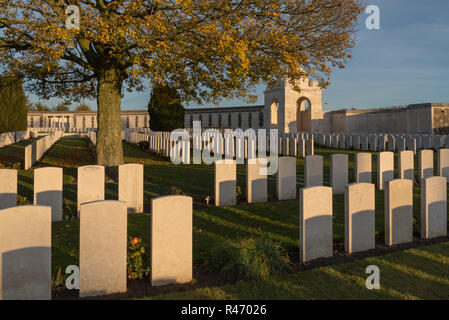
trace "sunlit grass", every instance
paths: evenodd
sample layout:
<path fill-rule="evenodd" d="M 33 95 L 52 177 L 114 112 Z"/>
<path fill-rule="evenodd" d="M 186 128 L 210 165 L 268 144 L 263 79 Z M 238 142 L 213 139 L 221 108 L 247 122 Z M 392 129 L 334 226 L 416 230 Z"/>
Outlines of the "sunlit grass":
<path fill-rule="evenodd" d="M 357 261 L 302 271 L 292 275 L 277 277 L 271 277 L 265 280 L 244 282 L 216 287 L 208 287 L 190 291 L 160 295 L 150 299 L 278 299 L 282 300 L 299 299 L 435 299 L 449 299 L 449 258 L 447 254 L 449 250 L 449 242 L 435 245 L 425 246 L 393 253 L 378 257 L 373 257 Z M 368 290 L 364 284 L 368 275 L 365 272 L 368 265 L 377 265 L 380 270 L 380 290 Z"/>

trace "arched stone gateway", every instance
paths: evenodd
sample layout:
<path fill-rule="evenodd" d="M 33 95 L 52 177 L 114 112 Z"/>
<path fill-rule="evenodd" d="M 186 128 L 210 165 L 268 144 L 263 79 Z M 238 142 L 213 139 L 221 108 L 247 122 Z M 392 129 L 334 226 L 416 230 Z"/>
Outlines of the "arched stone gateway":
<path fill-rule="evenodd" d="M 297 81 L 296 84 L 300 91 L 296 91 L 287 79 L 281 79 L 276 86 L 269 88 L 264 92 L 265 96 L 265 108 L 268 122 L 266 121 L 270 126 L 266 125 L 266 129 L 271 128 L 274 120 L 273 118 L 272 105 L 274 100 L 278 102 L 277 123 L 280 134 L 287 133 L 295 133 L 299 131 L 304 131 L 315 132 L 320 130 L 323 124 L 322 97 L 322 89 L 318 86 L 318 82 L 314 80 L 303 79 Z"/>
<path fill-rule="evenodd" d="M 189 108 L 185 109 L 185 127 L 192 128 L 192 122 L 198 120 L 202 122 L 202 127 L 237 128 L 247 129 L 252 128 L 256 130 L 261 128 L 270 129 L 279 129 L 279 134 L 294 133 L 301 131 L 316 132 L 325 130 L 330 124 L 323 120 L 322 101 L 322 89 L 318 86 L 318 82 L 307 78 L 296 81 L 296 85 L 300 90 L 296 91 L 290 83 L 285 79 L 280 79 L 276 85 L 272 87 L 268 87 L 264 93 L 264 104 L 260 105 L 236 107 L 210 108 Z M 229 119 L 220 123 L 219 118 L 219 114 L 222 114 Z M 213 121 L 207 121 L 210 117 Z"/>

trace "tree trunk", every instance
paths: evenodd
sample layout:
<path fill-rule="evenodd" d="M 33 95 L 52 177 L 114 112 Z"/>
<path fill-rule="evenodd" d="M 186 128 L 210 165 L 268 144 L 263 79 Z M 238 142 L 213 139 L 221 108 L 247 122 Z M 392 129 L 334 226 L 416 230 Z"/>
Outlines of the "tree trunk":
<path fill-rule="evenodd" d="M 101 71 L 98 76 L 98 90 L 97 94 L 98 116 L 97 143 L 96 147 L 97 157 L 97 164 L 107 167 L 114 167 L 123 163 L 122 133 L 121 114 L 121 91 L 123 80 L 120 72 L 112 68 L 110 69 Z"/>

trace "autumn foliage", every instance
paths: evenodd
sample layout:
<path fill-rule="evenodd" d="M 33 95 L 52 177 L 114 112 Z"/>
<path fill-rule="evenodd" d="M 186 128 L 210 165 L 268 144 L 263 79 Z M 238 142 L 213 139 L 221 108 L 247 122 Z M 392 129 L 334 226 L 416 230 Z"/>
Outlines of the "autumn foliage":
<path fill-rule="evenodd" d="M 361 9 L 357 0 L 129 0 L 0 0 L 0 63 L 4 72 L 19 71 L 26 75 L 27 88 L 44 98 L 54 97 L 77 99 L 88 97 L 97 97 L 99 116 L 97 155 L 99 164 L 114 165 L 122 162 L 120 130 L 120 103 L 123 90 L 143 90 L 150 84 L 163 84 L 177 89 L 183 101 L 216 102 L 221 98 L 245 97 L 252 100 L 251 89 L 258 83 L 274 84 L 279 77 L 287 77 L 293 80 L 307 75 L 318 80 L 323 87 L 327 85 L 333 68 L 344 66 L 350 56 L 357 17 Z M 66 7 L 70 4 L 80 8 L 80 30 L 66 29 Z"/>

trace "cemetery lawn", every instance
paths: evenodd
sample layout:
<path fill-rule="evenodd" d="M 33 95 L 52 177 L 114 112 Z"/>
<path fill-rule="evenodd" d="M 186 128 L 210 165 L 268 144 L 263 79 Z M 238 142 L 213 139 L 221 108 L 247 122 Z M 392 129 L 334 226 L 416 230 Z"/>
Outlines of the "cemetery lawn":
<path fill-rule="evenodd" d="M 189 298 L 218 298 L 222 291 L 234 298 L 250 298 L 301 297 L 343 298 L 349 295 L 354 298 L 377 297 L 389 298 L 424 297 L 437 297 L 442 293 L 449 297 L 448 283 L 440 279 L 449 279 L 447 261 L 448 244 L 444 243 L 391 253 L 383 244 L 384 222 L 384 210 L 383 191 L 376 191 L 376 229 L 378 248 L 358 257 L 354 263 L 343 253 L 344 229 L 344 195 L 333 195 L 333 232 L 335 256 L 331 266 L 321 268 L 322 262 L 312 263 L 314 270 L 307 270 L 298 263 L 299 247 L 299 200 L 279 201 L 275 199 L 276 182 L 274 175 L 268 178 L 269 203 L 248 204 L 244 202 L 245 188 L 245 169 L 242 164 L 237 167 L 238 186 L 243 196 L 235 207 L 215 207 L 204 202 L 207 196 L 213 197 L 214 166 L 202 164 L 174 165 L 167 160 L 140 150 L 137 146 L 123 142 L 125 163 L 140 163 L 144 165 L 144 215 L 128 215 L 128 236 L 142 238 L 145 243 L 150 244 L 151 198 L 171 194 L 185 194 L 193 197 L 194 204 L 193 219 L 193 257 L 195 268 L 206 269 L 210 261 L 210 249 L 227 239 L 238 239 L 263 236 L 279 242 L 288 252 L 296 267 L 294 274 L 284 275 L 279 279 L 272 278 L 261 281 L 237 283 L 215 288 L 216 284 L 208 284 L 209 288 L 196 289 Z M 79 265 L 79 221 L 76 217 L 76 189 L 77 167 L 96 163 L 93 147 L 88 140 L 65 138 L 59 141 L 35 167 L 50 166 L 62 167 L 64 175 L 63 207 L 65 220 L 52 224 L 52 275 L 55 287 L 65 280 L 58 278 L 58 272 L 64 277 L 67 265 Z M 367 264 L 382 264 L 391 255 L 392 261 L 387 266 L 392 273 L 381 273 L 381 284 L 385 283 L 385 288 L 375 293 L 362 287 L 360 279 L 366 279 L 365 268 Z M 330 155 L 334 153 L 347 153 L 349 157 L 349 183 L 353 182 L 355 151 L 346 151 L 322 148 L 315 146 L 315 154 L 324 155 L 324 185 L 330 185 Z M 33 170 L 19 170 L 19 204 L 33 204 Z M 420 211 L 420 188 L 414 187 L 414 238 L 419 239 Z M 107 180 L 105 199 L 117 199 L 118 189 L 116 182 Z M 303 187 L 304 159 L 297 159 L 297 181 L 298 189 Z M 408 281 L 414 277 L 423 278 L 420 284 Z M 373 171 L 376 171 L 376 154 L 373 153 Z M 1 161 L 2 148 L 0 152 L 0 162 L 9 168 L 12 164 Z M 366 258 L 370 255 L 386 254 L 390 255 Z M 187 297 L 173 293 L 173 298 Z M 415 156 L 415 172 L 419 165 Z M 433 282 L 435 290 L 428 289 Z M 323 288 L 334 291 L 325 293 Z M 392 283 L 386 283 L 390 276 Z M 377 179 L 373 173 L 373 183 Z M 305 279 L 310 282 L 302 284 Z"/>
<path fill-rule="evenodd" d="M 449 241 L 434 245 L 429 245 L 396 252 L 381 256 L 372 257 L 357 261 L 321 267 L 310 270 L 300 271 L 294 274 L 278 277 L 270 277 L 264 280 L 234 283 L 221 286 L 205 287 L 190 291 L 172 293 L 149 297 L 144 299 L 190 299 L 194 300 L 211 299 L 250 299 L 259 300 L 330 299 L 441 299 L 447 300 L 449 296 Z M 380 290 L 368 290 L 365 285 L 366 278 L 370 275 L 364 273 L 368 265 L 377 265 L 380 270 Z"/>

